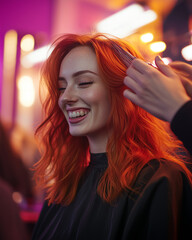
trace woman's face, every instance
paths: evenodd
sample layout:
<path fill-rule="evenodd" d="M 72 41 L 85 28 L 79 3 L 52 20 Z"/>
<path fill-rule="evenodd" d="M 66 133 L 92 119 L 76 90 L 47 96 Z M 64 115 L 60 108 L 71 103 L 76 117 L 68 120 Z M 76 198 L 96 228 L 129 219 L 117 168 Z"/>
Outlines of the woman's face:
<path fill-rule="evenodd" d="M 59 102 L 59 106 L 63 112 L 67 121 L 69 125 L 69 130 L 71 135 L 76 136 L 86 136 L 89 138 L 106 138 L 108 133 L 107 128 L 107 122 L 109 118 L 111 107 L 109 92 L 103 82 L 99 74 L 98 66 L 96 56 L 92 49 L 86 46 L 80 46 L 71 50 L 65 57 L 61 63 L 59 77 L 59 89 L 60 93 Z"/>

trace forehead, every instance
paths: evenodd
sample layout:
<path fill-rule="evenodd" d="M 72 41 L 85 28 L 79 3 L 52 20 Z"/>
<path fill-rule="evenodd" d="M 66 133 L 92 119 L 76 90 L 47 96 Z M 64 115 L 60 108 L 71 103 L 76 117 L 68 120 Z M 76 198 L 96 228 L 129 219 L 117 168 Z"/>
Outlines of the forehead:
<path fill-rule="evenodd" d="M 90 47 L 86 46 L 78 46 L 80 47 L 76 47 L 69 52 L 64 58 L 61 63 L 60 70 L 60 75 L 66 75 L 71 74 L 77 71 L 88 70 L 94 71 L 94 72 L 98 73 L 98 67 L 96 55 L 92 49 Z"/>

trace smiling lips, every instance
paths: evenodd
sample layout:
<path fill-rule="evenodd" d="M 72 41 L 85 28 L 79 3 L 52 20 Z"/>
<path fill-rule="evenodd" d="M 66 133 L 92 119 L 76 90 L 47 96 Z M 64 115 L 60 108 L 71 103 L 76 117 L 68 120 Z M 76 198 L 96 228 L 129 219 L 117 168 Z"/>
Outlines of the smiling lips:
<path fill-rule="evenodd" d="M 69 122 L 72 123 L 77 123 L 81 121 L 85 118 L 89 111 L 88 109 L 79 109 L 77 110 L 68 110 Z"/>

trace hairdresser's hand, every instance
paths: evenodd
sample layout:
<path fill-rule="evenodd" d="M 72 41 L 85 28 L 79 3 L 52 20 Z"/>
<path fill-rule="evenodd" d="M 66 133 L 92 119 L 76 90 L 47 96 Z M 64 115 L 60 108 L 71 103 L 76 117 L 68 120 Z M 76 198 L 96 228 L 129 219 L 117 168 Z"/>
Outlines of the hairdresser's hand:
<path fill-rule="evenodd" d="M 171 65 L 171 67 L 178 76 L 179 74 L 179 76 L 186 91 L 190 98 L 192 98 L 192 65 L 186 63 L 184 62 L 176 61 L 169 64 L 170 67 Z"/>
<path fill-rule="evenodd" d="M 164 64 L 162 60 L 158 57 L 156 57 L 155 62 L 158 68 L 157 69 L 149 65 L 143 61 L 139 59 L 135 59 L 130 66 L 127 71 L 127 75 L 124 80 L 125 85 L 130 89 L 124 90 L 124 96 L 136 104 L 155 116 L 163 120 L 171 122 L 171 121 L 176 113 L 183 104 L 187 102 L 190 98 L 187 94 L 185 89 L 181 81 L 179 76 L 168 66 Z"/>

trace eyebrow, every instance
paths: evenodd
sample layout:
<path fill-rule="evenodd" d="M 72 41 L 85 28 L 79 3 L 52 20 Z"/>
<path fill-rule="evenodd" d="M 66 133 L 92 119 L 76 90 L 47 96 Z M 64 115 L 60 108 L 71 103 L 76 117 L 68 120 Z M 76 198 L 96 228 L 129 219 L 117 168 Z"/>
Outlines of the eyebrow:
<path fill-rule="evenodd" d="M 84 70 L 76 72 L 72 75 L 73 78 L 81 75 L 86 73 L 90 73 L 95 75 L 98 76 L 98 74 L 92 71 L 88 70 Z M 59 77 L 58 80 L 61 81 L 66 79 L 63 77 Z"/>

